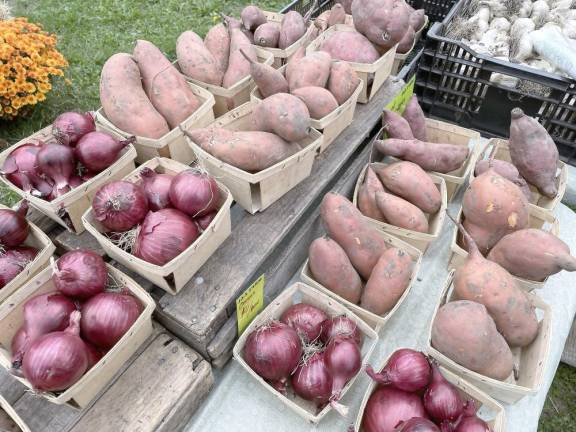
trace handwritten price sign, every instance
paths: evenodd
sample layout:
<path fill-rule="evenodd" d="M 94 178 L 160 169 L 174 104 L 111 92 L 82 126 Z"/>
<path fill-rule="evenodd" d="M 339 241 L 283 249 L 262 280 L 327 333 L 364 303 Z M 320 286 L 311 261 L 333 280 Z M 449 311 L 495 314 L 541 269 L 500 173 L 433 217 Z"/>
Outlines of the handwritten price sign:
<path fill-rule="evenodd" d="M 263 308 L 264 302 L 264 292 L 265 278 L 263 273 L 236 301 L 237 314 L 238 334 L 240 335 Z"/>
<path fill-rule="evenodd" d="M 387 105 L 386 108 L 399 114 L 402 114 L 412 95 L 413 95 L 416 77 L 414 74 L 413 76 L 404 87 L 400 92 L 394 99 L 394 100 Z"/>

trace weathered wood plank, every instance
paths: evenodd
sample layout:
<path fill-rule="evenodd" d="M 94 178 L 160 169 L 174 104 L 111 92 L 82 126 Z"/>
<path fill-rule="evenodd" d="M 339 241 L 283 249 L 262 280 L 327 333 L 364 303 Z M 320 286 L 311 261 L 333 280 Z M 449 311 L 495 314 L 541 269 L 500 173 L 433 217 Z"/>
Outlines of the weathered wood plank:
<path fill-rule="evenodd" d="M 229 238 L 202 268 L 193 280 L 176 296 L 163 295 L 158 304 L 157 317 L 165 326 L 204 355 L 208 356 L 207 347 L 230 316 L 236 297 L 259 276 L 258 271 L 267 258 L 291 236 L 312 208 L 317 206 L 320 198 L 342 170 L 351 160 L 372 129 L 380 120 L 382 109 L 402 87 L 402 81 L 389 79 L 372 103 L 358 106 L 354 122 L 331 145 L 316 163 L 311 176 L 262 213 L 243 218 L 234 228 Z"/>
<path fill-rule="evenodd" d="M 27 216 L 28 220 L 33 223 L 46 233 L 48 233 L 54 229 L 59 226 L 56 222 L 49 218 L 39 211 L 33 207 L 30 207 Z"/>
<path fill-rule="evenodd" d="M 26 387 L 14 378 L 9 372 L 2 368 L 0 368 L 0 393 L 11 405 L 15 403 L 26 391 Z"/>
<path fill-rule="evenodd" d="M 63 229 L 60 233 L 53 237 L 53 241 L 57 248 L 59 253 L 63 254 L 68 251 L 78 249 L 89 249 L 101 256 L 105 256 L 105 252 L 100 246 L 95 237 L 86 231 L 78 235 L 67 230 Z"/>

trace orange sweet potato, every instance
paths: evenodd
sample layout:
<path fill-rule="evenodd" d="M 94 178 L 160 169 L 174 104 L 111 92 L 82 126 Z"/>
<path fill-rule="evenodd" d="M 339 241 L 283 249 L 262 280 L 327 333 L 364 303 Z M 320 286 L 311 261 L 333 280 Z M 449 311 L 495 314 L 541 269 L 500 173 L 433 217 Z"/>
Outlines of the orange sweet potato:
<path fill-rule="evenodd" d="M 384 187 L 371 167 L 367 166 L 366 172 L 364 180 L 360 186 L 358 191 L 357 202 L 360 212 L 365 216 L 375 220 L 384 222 L 386 220 L 379 208 L 376 202 L 376 194 L 379 192 L 384 192 Z"/>
<path fill-rule="evenodd" d="M 353 1 L 354 0 L 337 0 L 337 3 L 342 4 L 344 8 L 346 14 L 350 14 L 352 13 L 352 9 L 351 9 Z"/>
<path fill-rule="evenodd" d="M 105 115 L 116 127 L 130 134 L 155 139 L 161 138 L 170 131 L 167 122 L 155 108 L 146 94 L 142 85 L 139 67 L 129 54 L 123 53 L 117 53 L 110 57 L 103 66 L 100 82 L 100 99 Z"/>
<path fill-rule="evenodd" d="M 230 34 L 230 55 L 228 67 L 222 81 L 223 88 L 229 88 L 250 74 L 250 62 L 245 58 L 244 54 L 255 62 L 258 61 L 255 49 L 248 37 L 243 33 L 237 20 L 227 17 L 225 22 Z"/>
<path fill-rule="evenodd" d="M 278 46 L 281 49 L 286 49 L 296 42 L 306 34 L 306 21 L 298 11 L 290 11 L 285 14 L 282 20 Z"/>
<path fill-rule="evenodd" d="M 267 22 L 267 19 L 264 13 L 261 9 L 254 5 L 248 5 L 242 10 L 241 15 L 241 20 L 243 27 L 249 30 L 253 31 L 261 25 Z"/>
<path fill-rule="evenodd" d="M 423 233 L 427 233 L 429 228 L 428 221 L 425 214 L 418 207 L 403 199 L 392 194 L 384 192 L 376 192 L 376 203 L 380 212 L 388 223 L 395 226 L 406 229 Z"/>
<path fill-rule="evenodd" d="M 389 49 L 401 40 L 409 26 L 409 21 L 410 13 L 406 7 L 403 0 L 355 0 L 352 5 L 352 16 L 356 30 L 363 34 L 373 43 L 383 48 Z"/>
<path fill-rule="evenodd" d="M 300 59 L 304 58 L 306 55 L 306 49 L 304 46 L 300 46 L 302 47 L 298 48 L 288 61 L 285 71 L 285 76 L 288 81 L 289 81 L 292 74 L 292 72 L 297 65 Z"/>
<path fill-rule="evenodd" d="M 308 87 L 302 87 L 292 91 L 293 95 L 301 99 L 306 105 L 309 111 L 311 118 L 316 119 L 321 119 L 323 118 L 338 108 L 338 103 L 334 96 L 327 90 L 325 88 L 312 86 Z"/>
<path fill-rule="evenodd" d="M 298 88 L 315 86 L 324 88 L 327 84 L 331 69 L 331 58 L 329 54 L 324 52 L 312 52 L 301 59 L 293 66 L 288 81 L 291 93 Z"/>
<path fill-rule="evenodd" d="M 255 30 L 254 35 L 254 44 L 264 47 L 277 48 L 280 34 L 280 27 L 278 23 L 268 22 L 261 25 Z"/>
<path fill-rule="evenodd" d="M 284 93 L 288 92 L 288 83 L 282 73 L 271 66 L 253 61 L 242 49 L 241 51 L 250 64 L 250 73 L 262 96 L 265 98 L 277 93 Z"/>
<path fill-rule="evenodd" d="M 329 27 L 328 23 L 330 18 L 331 12 L 331 10 L 327 10 L 320 14 L 314 21 L 314 25 L 319 33 L 323 32 Z"/>
<path fill-rule="evenodd" d="M 205 46 L 214 57 L 221 75 L 223 77 L 228 67 L 230 52 L 230 35 L 227 28 L 223 23 L 219 23 L 211 28 L 206 35 L 204 41 Z"/>
<path fill-rule="evenodd" d="M 410 11 L 409 22 L 410 26 L 416 31 L 418 31 L 422 28 L 425 23 L 425 10 L 423 9 L 417 9 L 419 10 L 414 10 Z"/>
<path fill-rule="evenodd" d="M 275 133 L 284 139 L 291 142 L 299 141 L 305 138 L 309 135 L 311 128 L 311 120 L 309 112 L 304 102 L 297 97 L 286 93 L 278 93 L 264 99 L 256 104 L 253 109 L 252 118 L 256 130 L 271 132 Z"/>
<path fill-rule="evenodd" d="M 345 251 L 334 240 L 327 238 L 318 238 L 313 241 L 309 249 L 309 264 L 310 270 L 315 280 L 325 287 L 341 297 L 355 304 L 359 303 L 362 290 L 362 282 L 358 274 L 352 265 Z"/>
<path fill-rule="evenodd" d="M 328 27 L 330 27 L 339 24 L 344 24 L 345 22 L 346 17 L 346 13 L 343 6 L 340 4 L 336 3 L 330 10 L 330 14 L 328 18 Z"/>
<path fill-rule="evenodd" d="M 411 51 L 413 47 L 415 40 L 415 33 L 414 29 L 409 25 L 402 38 L 399 42 L 397 48 L 397 53 L 401 54 L 405 54 Z"/>
<path fill-rule="evenodd" d="M 384 130 L 390 138 L 395 138 L 405 140 L 410 140 L 414 138 L 408 121 L 398 114 L 388 109 L 384 109 L 383 116 L 383 128 Z"/>
<path fill-rule="evenodd" d="M 205 46 L 201 38 L 195 33 L 191 31 L 185 31 L 177 38 L 176 49 L 178 64 L 182 72 L 187 76 L 193 79 L 206 83 L 219 86 L 222 82 L 223 75 L 218 62 L 214 56 Z"/>
<path fill-rule="evenodd" d="M 327 85 L 327 89 L 332 93 L 340 105 L 344 104 L 352 95 L 357 88 L 361 81 L 357 74 L 348 63 L 340 61 L 333 61 L 331 67 L 330 74 Z"/>
<path fill-rule="evenodd" d="M 426 120 L 423 111 L 418 102 L 416 95 L 412 95 L 412 96 L 405 109 L 402 115 L 408 122 L 410 126 L 413 136 L 417 139 L 421 141 L 427 141 L 427 137 Z"/>
<path fill-rule="evenodd" d="M 491 166 L 495 172 L 518 186 L 529 201 L 531 198 L 531 191 L 529 186 L 525 179 L 520 175 L 516 167 L 512 163 L 501 160 L 494 159 L 492 160 L 481 160 L 476 163 L 475 170 L 475 177 L 487 171 Z"/>
<path fill-rule="evenodd" d="M 375 62 L 380 58 L 380 54 L 368 39 L 361 34 L 355 31 L 334 31 L 320 46 L 320 51 L 324 51 L 330 54 L 333 59 L 358 63 L 362 63 L 371 64 Z"/>

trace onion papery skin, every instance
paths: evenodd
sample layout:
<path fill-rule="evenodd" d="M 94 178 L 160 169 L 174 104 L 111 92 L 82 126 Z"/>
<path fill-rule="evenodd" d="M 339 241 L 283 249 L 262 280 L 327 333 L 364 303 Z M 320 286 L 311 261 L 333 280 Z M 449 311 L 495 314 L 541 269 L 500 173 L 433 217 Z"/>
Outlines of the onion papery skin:
<path fill-rule="evenodd" d="M 394 432 L 399 423 L 417 417 L 427 418 L 424 408 L 419 396 L 416 394 L 403 391 L 391 386 L 378 386 L 370 397 L 365 408 L 362 421 L 363 432 Z"/>
<path fill-rule="evenodd" d="M 57 271 L 54 272 L 52 279 L 57 289 L 64 295 L 77 299 L 84 300 L 104 291 L 107 281 L 107 269 L 104 260 L 94 252 L 90 250 L 74 250 L 63 255 L 56 263 Z"/>
<path fill-rule="evenodd" d="M 2 172 L 10 182 L 19 188 L 28 193 L 34 192 L 34 188 L 40 189 L 40 194 L 46 195 L 49 193 L 44 186 L 45 180 L 41 179 L 42 174 L 37 165 L 37 155 L 44 144 L 39 145 L 31 143 L 26 143 L 12 151 L 5 160 L 2 168 Z"/>
<path fill-rule="evenodd" d="M 318 352 L 314 354 L 296 369 L 292 377 L 292 386 L 296 394 L 305 399 L 313 402 L 319 407 L 321 407 L 330 401 L 332 394 L 333 377 L 325 362 L 323 352 Z"/>
<path fill-rule="evenodd" d="M 321 341 L 325 344 L 327 344 L 334 338 L 339 336 L 352 338 L 357 344 L 359 348 L 362 347 L 363 335 L 356 322 L 344 315 L 328 319 L 322 323 L 322 331 L 320 337 Z"/>
<path fill-rule="evenodd" d="M 379 373 L 375 373 L 371 366 L 367 366 L 366 371 L 372 379 L 382 385 L 392 385 L 401 390 L 412 392 L 423 390 L 427 386 L 430 381 L 431 375 L 431 370 L 429 362 L 425 355 L 418 351 L 407 349 L 400 349 L 393 353 L 383 370 Z"/>
<path fill-rule="evenodd" d="M 291 306 L 280 316 L 280 321 L 294 328 L 300 337 L 306 342 L 312 342 L 319 338 L 322 330 L 322 323 L 329 318 L 328 317 L 325 312 L 314 306 L 304 303 L 299 303 Z"/>
<path fill-rule="evenodd" d="M 163 266 L 179 255 L 189 247 L 199 237 L 199 230 L 195 223 L 186 215 L 178 210 L 170 208 L 148 213 L 139 230 L 133 250 L 134 255 L 152 264 Z"/>
<path fill-rule="evenodd" d="M 302 348 L 301 341 L 294 329 L 287 325 L 278 321 L 273 321 L 268 324 L 261 327 L 253 331 L 247 338 L 243 350 L 243 358 L 253 371 L 266 380 L 270 381 L 272 385 L 280 391 L 284 389 L 287 380 L 291 374 L 297 367 L 302 355 Z"/>
<path fill-rule="evenodd" d="M 80 311 L 75 311 L 70 318 L 70 326 L 65 330 L 46 334 L 34 341 L 24 355 L 22 363 L 22 369 L 24 376 L 37 391 L 64 391 L 78 381 L 86 372 L 88 364 L 88 358 L 85 344 L 79 336 L 79 329 Z"/>
<path fill-rule="evenodd" d="M 170 193 L 170 189 L 174 176 L 167 174 L 159 174 L 149 168 L 144 168 L 140 173 L 143 179 L 142 188 L 147 199 L 150 211 L 157 211 L 166 208 L 172 207 L 169 194 Z"/>
<path fill-rule="evenodd" d="M 22 244 L 27 238 L 29 234 L 30 228 L 25 216 L 28 209 L 28 202 L 23 200 L 15 210 L 9 209 L 0 209 L 0 246 L 4 248 L 16 247 Z"/>
<path fill-rule="evenodd" d="M 432 366 L 432 379 L 425 392 L 423 398 L 425 408 L 429 416 L 439 423 L 446 421 L 454 421 L 462 414 L 464 407 L 464 403 L 457 388 L 443 377 L 437 365 L 433 361 Z"/>
<path fill-rule="evenodd" d="M 33 261 L 38 253 L 38 250 L 32 247 L 21 246 L 6 251 L 2 254 L 0 254 L 0 289 L 4 287 L 23 271 L 29 263 Z"/>
<path fill-rule="evenodd" d="M 99 189 L 94 198 L 92 205 L 95 217 L 103 225 L 112 232 L 123 232 L 131 229 L 144 220 L 148 211 L 148 206 L 146 198 L 141 188 L 134 184 L 126 181 L 114 181 L 103 186 Z"/>
<path fill-rule="evenodd" d="M 89 343 L 85 343 L 86 350 L 87 352 L 88 364 L 87 371 L 91 369 L 93 366 L 97 364 L 104 355 L 104 353 L 100 350 Z"/>
<path fill-rule="evenodd" d="M 173 180 L 170 189 L 170 200 L 173 206 L 181 211 L 194 218 L 200 217 L 217 210 L 220 199 L 220 191 L 214 178 L 210 175 L 197 172 L 193 170 L 187 170 L 179 173 Z"/>
<path fill-rule="evenodd" d="M 90 113 L 66 112 L 59 115 L 54 121 L 52 125 L 52 134 L 60 144 L 73 147 L 77 144 L 81 137 L 95 130 L 95 123 L 94 119 Z"/>
<path fill-rule="evenodd" d="M 109 167 L 118 160 L 121 150 L 125 148 L 130 143 L 134 142 L 135 138 L 130 138 L 124 141 L 120 141 L 108 134 L 103 132 L 98 132 L 94 131 L 87 134 L 82 137 L 77 144 L 75 152 L 77 158 L 88 171 L 98 173 Z"/>
<path fill-rule="evenodd" d="M 438 426 L 428 419 L 424 418 L 414 417 L 402 423 L 397 427 L 396 432 L 440 432 Z"/>
<path fill-rule="evenodd" d="M 76 165 L 73 150 L 69 147 L 58 144 L 45 144 L 37 155 L 37 163 L 42 173 L 52 179 L 55 183 L 55 187 L 59 190 L 64 190 L 68 187 L 69 179 L 73 175 Z"/>
<path fill-rule="evenodd" d="M 353 339 L 345 337 L 336 337 L 327 345 L 324 354 L 324 361 L 332 376 L 333 381 L 332 388 L 332 400 L 339 400 L 341 396 L 341 392 L 349 380 L 356 376 L 360 370 L 362 365 L 362 359 L 360 349 Z"/>
<path fill-rule="evenodd" d="M 486 422 L 476 416 L 471 417 L 463 417 L 456 427 L 455 432 L 492 432 Z"/>
<path fill-rule="evenodd" d="M 213 212 L 197 218 L 195 218 L 195 222 L 196 222 L 200 230 L 203 231 L 207 229 L 216 216 L 218 212 Z"/>
<path fill-rule="evenodd" d="M 70 188 L 74 189 L 82 185 L 85 181 L 79 176 L 75 175 L 70 178 L 69 183 Z"/>
<path fill-rule="evenodd" d="M 120 293 L 104 292 L 93 297 L 83 304 L 82 309 L 81 331 L 84 339 L 98 348 L 108 350 L 112 348 L 124 335 L 129 330 L 139 317 L 143 309 L 142 305 L 134 296 Z"/>

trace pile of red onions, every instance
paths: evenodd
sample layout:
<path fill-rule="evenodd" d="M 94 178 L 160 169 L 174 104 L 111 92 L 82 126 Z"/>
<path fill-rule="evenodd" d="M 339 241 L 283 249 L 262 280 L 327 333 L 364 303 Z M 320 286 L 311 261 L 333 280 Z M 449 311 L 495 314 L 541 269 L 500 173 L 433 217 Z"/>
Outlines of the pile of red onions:
<path fill-rule="evenodd" d="M 369 399 L 363 415 L 362 428 L 366 432 L 491 432 L 485 422 L 477 417 L 474 402 L 465 400 L 457 388 L 444 378 L 437 364 L 420 352 L 409 349 L 400 349 L 393 354 L 384 368 L 377 374 L 369 365 L 366 370 L 369 376 L 379 384 Z"/>
<path fill-rule="evenodd" d="M 80 185 L 116 162 L 125 146 L 134 141 L 134 137 L 124 141 L 120 141 L 108 134 L 95 131 L 95 125 L 92 116 L 88 113 L 66 112 L 57 117 L 52 126 L 52 134 L 56 140 L 49 142 L 27 143 L 13 150 L 4 162 L 1 172 L 12 184 L 26 192 L 50 201 L 65 194 Z"/>
<path fill-rule="evenodd" d="M 291 306 L 282 314 L 279 321 L 273 321 L 255 330 L 247 337 L 243 352 L 244 359 L 251 368 L 280 392 L 285 394 L 288 381 L 297 395 L 306 400 L 314 402 L 319 410 L 329 404 L 341 414 L 346 416 L 346 408 L 338 403 L 342 390 L 350 380 L 360 372 L 362 360 L 360 347 L 363 337 L 356 334 L 357 329 L 354 321 L 346 317 L 329 318 L 324 311 L 310 304 L 300 303 Z"/>
<path fill-rule="evenodd" d="M 34 389 L 42 391 L 62 391 L 73 385 L 105 355 L 128 331 L 139 317 L 143 308 L 139 301 L 128 292 L 115 292 L 106 290 L 108 278 L 106 266 L 102 258 L 91 251 L 85 250 L 75 250 L 64 255 L 53 265 L 54 271 L 52 280 L 58 291 L 38 295 L 27 300 L 23 306 L 23 324 L 13 336 L 11 346 L 14 373 L 20 373 L 30 382 Z"/>
<path fill-rule="evenodd" d="M 149 168 L 140 170 L 141 182 L 116 181 L 104 185 L 96 194 L 92 204 L 95 217 L 108 232 L 109 238 L 120 247 L 149 263 L 162 266 L 174 259 L 194 243 L 201 233 L 208 228 L 216 215 L 221 201 L 220 191 L 213 177 L 192 169 L 180 172 L 177 176 L 159 173 Z"/>
<path fill-rule="evenodd" d="M 24 246 L 24 243 L 28 237 L 30 230 L 28 222 L 25 216 L 28 210 L 28 205 L 27 201 L 21 201 L 15 209 L 0 209 L 0 290 L 4 287 L 16 277 L 36 257 L 38 250 L 32 247 Z"/>

